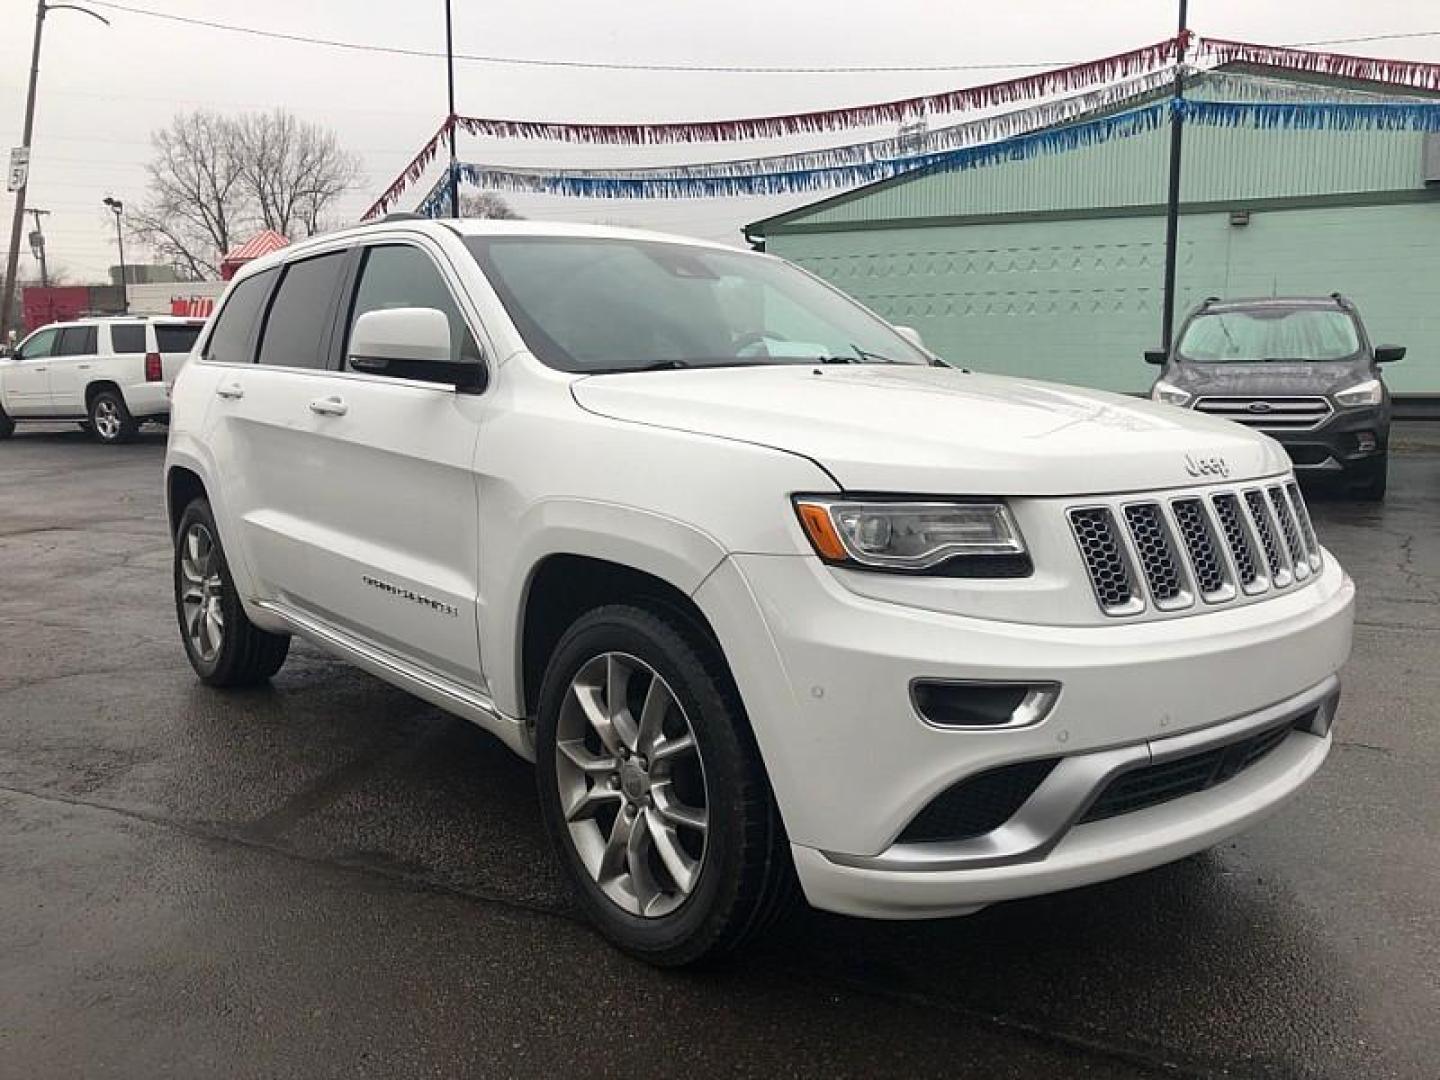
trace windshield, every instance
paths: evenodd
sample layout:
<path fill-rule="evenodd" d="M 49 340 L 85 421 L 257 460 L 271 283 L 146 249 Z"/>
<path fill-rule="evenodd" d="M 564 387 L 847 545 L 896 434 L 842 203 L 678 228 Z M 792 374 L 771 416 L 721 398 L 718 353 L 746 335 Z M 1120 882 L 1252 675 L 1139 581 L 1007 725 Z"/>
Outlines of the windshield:
<path fill-rule="evenodd" d="M 651 241 L 577 237 L 467 237 L 468 244 L 533 353 L 545 364 L 568 372 L 593 373 L 669 368 L 824 362 L 928 364 L 932 360 L 887 325 L 834 290 L 782 261 L 751 254 Z"/>
<path fill-rule="evenodd" d="M 1347 312 L 1333 309 L 1267 308 L 1199 314 L 1188 324 L 1177 351 L 1180 360 L 1209 363 L 1310 362 L 1340 361 L 1354 357 L 1361 347 L 1355 322 Z"/>

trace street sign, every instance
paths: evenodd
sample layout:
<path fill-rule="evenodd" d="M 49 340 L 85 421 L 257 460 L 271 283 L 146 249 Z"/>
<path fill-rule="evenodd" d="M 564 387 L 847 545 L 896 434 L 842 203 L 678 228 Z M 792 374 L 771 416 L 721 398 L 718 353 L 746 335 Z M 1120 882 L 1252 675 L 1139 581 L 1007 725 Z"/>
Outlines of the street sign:
<path fill-rule="evenodd" d="M 16 147 L 11 149 L 7 185 L 7 191 L 14 192 L 26 186 L 28 178 L 28 170 L 30 158 L 30 147 Z"/>

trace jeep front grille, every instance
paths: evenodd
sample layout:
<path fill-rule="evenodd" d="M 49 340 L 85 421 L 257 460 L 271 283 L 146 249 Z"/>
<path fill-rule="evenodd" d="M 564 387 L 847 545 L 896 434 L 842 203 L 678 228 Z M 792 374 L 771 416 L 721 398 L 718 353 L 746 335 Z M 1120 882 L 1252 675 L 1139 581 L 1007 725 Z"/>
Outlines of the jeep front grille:
<path fill-rule="evenodd" d="M 1255 396 L 1200 397 L 1193 406 L 1196 411 L 1220 417 L 1263 430 L 1286 431 L 1302 431 L 1314 429 L 1326 421 L 1333 411 L 1330 402 L 1322 396 L 1263 397 Z"/>
<path fill-rule="evenodd" d="M 1220 489 L 1197 494 L 1116 499 L 1103 504 L 1072 507 L 1066 513 L 1099 607 L 1108 615 L 1133 616 L 1148 610 L 1171 612 L 1193 608 L 1198 602 L 1220 606 L 1283 589 L 1319 574 L 1322 552 L 1298 487 L 1292 482 Z"/>

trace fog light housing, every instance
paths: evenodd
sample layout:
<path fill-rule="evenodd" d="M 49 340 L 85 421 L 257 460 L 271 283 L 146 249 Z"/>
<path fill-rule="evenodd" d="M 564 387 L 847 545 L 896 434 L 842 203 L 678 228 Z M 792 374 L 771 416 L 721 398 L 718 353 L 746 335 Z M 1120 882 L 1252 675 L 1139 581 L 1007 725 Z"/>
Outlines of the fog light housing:
<path fill-rule="evenodd" d="M 1369 431 L 1363 431 L 1356 434 L 1356 449 L 1358 453 L 1365 454 L 1372 453 L 1377 449 L 1378 443 L 1376 433 Z"/>
<path fill-rule="evenodd" d="M 1059 696 L 1060 684 L 1054 683 L 916 679 L 911 686 L 911 699 L 917 713 L 930 725 L 949 730 L 989 730 L 1022 728 L 1038 724 L 1049 714 Z"/>

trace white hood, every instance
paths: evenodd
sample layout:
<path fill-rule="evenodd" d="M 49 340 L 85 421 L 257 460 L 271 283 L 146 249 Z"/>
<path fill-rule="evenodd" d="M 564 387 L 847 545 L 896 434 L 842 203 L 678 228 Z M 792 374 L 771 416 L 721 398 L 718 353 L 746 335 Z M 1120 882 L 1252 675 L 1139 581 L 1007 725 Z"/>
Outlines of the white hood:
<path fill-rule="evenodd" d="M 1169 488 L 1274 475 L 1290 469 L 1288 458 L 1277 442 L 1238 425 L 1169 406 L 1113 394 L 1032 381 L 971 374 L 952 369 L 871 365 L 781 365 L 627 373 L 580 378 L 572 385 L 576 402 L 591 412 L 621 420 L 685 430 L 779 448 L 816 460 L 848 491 L 1037 496 L 1115 493 Z M 1197 470 L 1202 462 L 1217 470 L 1216 458 L 1229 473 Z"/>

